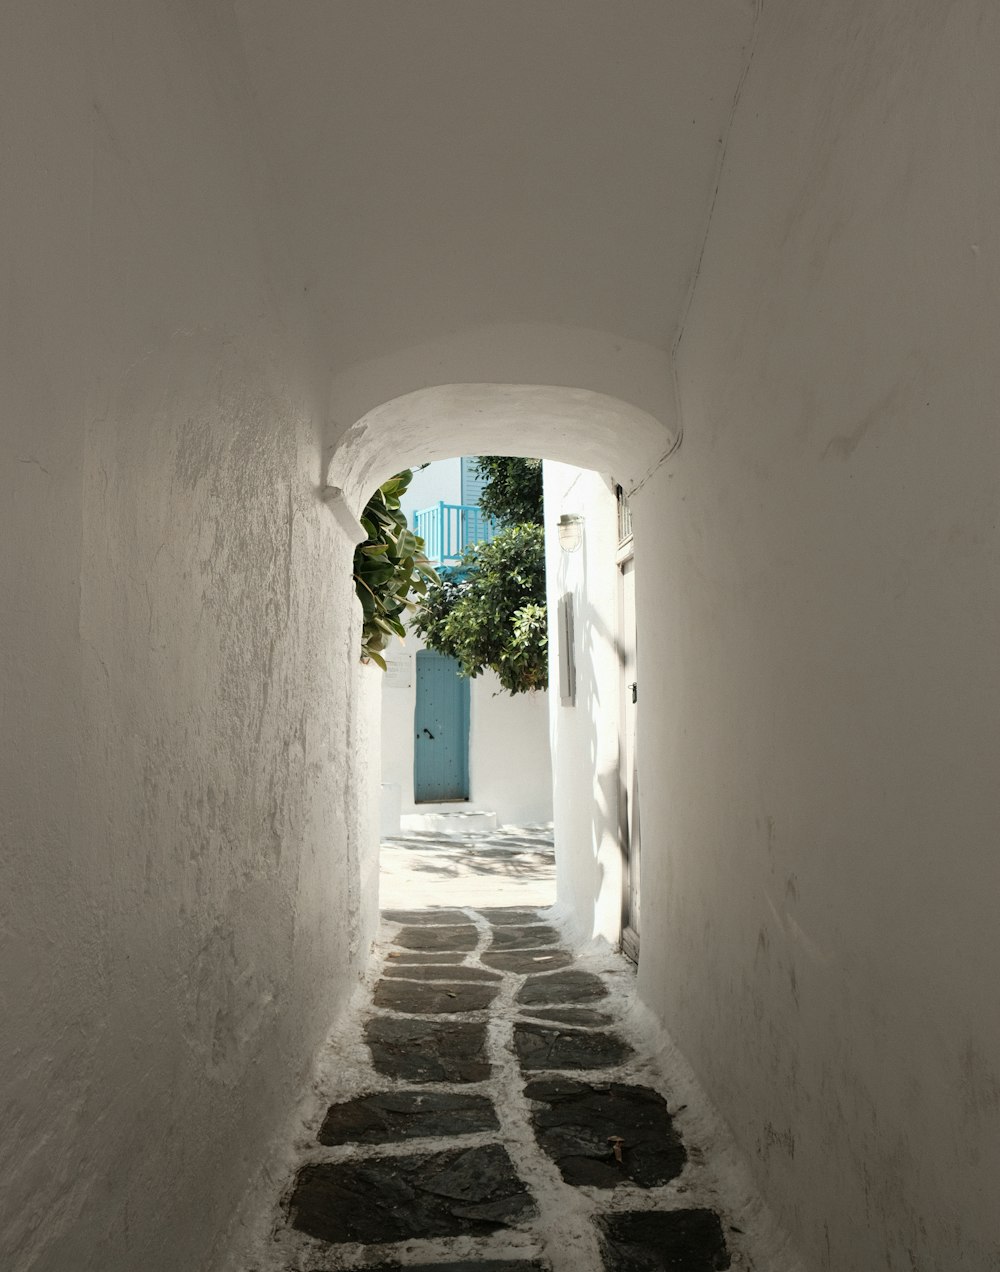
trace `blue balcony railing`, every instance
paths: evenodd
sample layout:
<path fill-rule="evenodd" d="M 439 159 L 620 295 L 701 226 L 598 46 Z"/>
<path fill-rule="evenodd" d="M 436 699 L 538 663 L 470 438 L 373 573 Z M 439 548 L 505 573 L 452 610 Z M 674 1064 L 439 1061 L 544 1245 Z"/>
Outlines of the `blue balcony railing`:
<path fill-rule="evenodd" d="M 454 505 L 440 502 L 437 506 L 417 511 L 414 515 L 414 532 L 424 539 L 426 556 L 433 566 L 457 565 L 467 547 L 482 542 L 489 542 L 496 536 L 498 525 L 492 518 L 484 516 L 477 505 Z"/>

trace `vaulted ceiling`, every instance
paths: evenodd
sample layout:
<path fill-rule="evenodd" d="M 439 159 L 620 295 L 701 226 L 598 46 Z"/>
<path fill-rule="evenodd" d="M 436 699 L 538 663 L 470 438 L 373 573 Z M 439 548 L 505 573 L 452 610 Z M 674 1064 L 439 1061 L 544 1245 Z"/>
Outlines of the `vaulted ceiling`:
<path fill-rule="evenodd" d="M 338 364 L 343 366 L 455 332 L 498 323 L 545 323 L 596 330 L 667 351 L 678 327 L 703 242 L 725 132 L 751 29 L 752 10 L 741 0 L 263 0 L 237 0 L 237 12 L 262 136 L 296 246 L 302 281 L 327 315 Z"/>

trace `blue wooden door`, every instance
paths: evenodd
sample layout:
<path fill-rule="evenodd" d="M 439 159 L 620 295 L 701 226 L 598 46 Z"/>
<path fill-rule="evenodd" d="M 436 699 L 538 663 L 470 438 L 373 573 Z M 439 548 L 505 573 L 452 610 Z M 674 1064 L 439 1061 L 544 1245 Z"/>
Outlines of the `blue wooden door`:
<path fill-rule="evenodd" d="M 430 650 L 419 650 L 416 656 L 416 689 L 414 775 L 414 802 L 426 802 L 467 799 L 469 794 L 469 759 L 470 681 L 458 674 L 459 665 L 455 659 Z"/>

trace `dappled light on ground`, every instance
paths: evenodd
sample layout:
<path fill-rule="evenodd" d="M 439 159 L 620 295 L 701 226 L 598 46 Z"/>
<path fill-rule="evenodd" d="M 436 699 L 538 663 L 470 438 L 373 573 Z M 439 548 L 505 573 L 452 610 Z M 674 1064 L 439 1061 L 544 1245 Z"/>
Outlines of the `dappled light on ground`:
<path fill-rule="evenodd" d="M 380 897 L 382 908 L 417 907 L 476 904 L 547 906 L 555 902 L 555 871 L 551 826 L 516 827 L 507 826 L 490 833 L 453 837 L 427 832 L 396 836 L 381 843 Z"/>

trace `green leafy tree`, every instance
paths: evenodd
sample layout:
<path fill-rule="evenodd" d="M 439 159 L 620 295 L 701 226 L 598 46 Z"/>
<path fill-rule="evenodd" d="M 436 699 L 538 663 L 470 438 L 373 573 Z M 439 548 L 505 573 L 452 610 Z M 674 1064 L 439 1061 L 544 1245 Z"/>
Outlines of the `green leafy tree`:
<path fill-rule="evenodd" d="M 544 561 L 544 532 L 540 525 L 520 524 L 501 530 L 491 543 L 480 543 L 466 550 L 460 569 L 430 586 L 413 624 L 429 647 L 457 658 L 463 674 L 474 678 L 487 668 L 494 669 L 504 689 L 513 694 L 547 688 L 548 672 Z"/>
<path fill-rule="evenodd" d="M 438 578 L 424 554 L 424 540 L 410 531 L 400 507 L 400 499 L 412 479 L 412 472 L 407 469 L 379 487 L 368 502 L 361 516 L 361 522 L 368 536 L 355 550 L 353 573 L 356 591 L 363 608 L 362 660 L 374 662 L 385 671 L 386 665 L 382 652 L 393 636 L 405 637 L 403 614 L 417 610 L 416 597 L 424 597 Z"/>
<path fill-rule="evenodd" d="M 543 523 L 542 460 L 500 456 L 479 456 L 476 461 L 479 474 L 487 480 L 479 499 L 481 511 L 505 526 L 530 523 L 540 527 Z"/>

